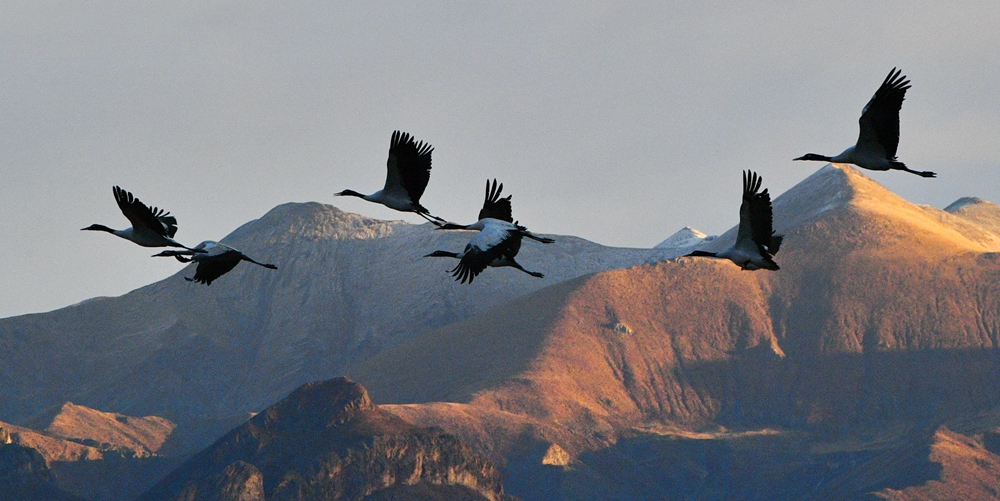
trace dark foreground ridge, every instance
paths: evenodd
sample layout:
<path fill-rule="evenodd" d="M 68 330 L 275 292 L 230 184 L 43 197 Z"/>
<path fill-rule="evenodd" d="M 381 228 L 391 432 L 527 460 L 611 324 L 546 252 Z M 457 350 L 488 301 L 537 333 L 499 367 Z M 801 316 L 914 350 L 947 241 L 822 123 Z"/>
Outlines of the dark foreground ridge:
<path fill-rule="evenodd" d="M 281 401 L 258 414 L 188 461 L 138 499 L 145 501 L 238 499 L 242 501 L 273 499 L 303 501 L 335 499 L 354 500 L 370 499 L 509 500 L 514 498 L 504 495 L 499 472 L 491 462 L 454 437 L 435 429 L 416 427 L 374 406 L 363 386 L 345 378 L 304 384 Z"/>
<path fill-rule="evenodd" d="M 56 486 L 52 473 L 47 462 L 37 450 L 9 442 L 10 438 L 0 431 L 0 499 L 7 501 L 33 501 L 37 500 L 58 501 L 83 501 L 83 499 L 63 491 Z"/>

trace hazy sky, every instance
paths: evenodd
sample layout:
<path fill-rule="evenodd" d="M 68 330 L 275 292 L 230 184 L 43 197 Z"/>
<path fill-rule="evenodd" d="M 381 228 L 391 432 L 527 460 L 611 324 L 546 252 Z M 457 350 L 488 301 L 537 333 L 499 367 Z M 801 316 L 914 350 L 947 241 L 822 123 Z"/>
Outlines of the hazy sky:
<path fill-rule="evenodd" d="M 190 245 L 221 237 L 285 201 L 318 201 L 376 218 L 422 221 L 360 200 L 332 197 L 345 187 L 368 193 L 382 187 L 389 137 L 398 128 L 434 145 L 432 179 L 421 202 L 436 214 L 463 222 L 476 217 L 487 178 L 498 177 L 513 196 L 515 217 L 537 232 L 577 235 L 612 246 L 652 246 L 685 225 L 718 234 L 737 222 L 742 168 L 756 169 L 776 196 L 823 165 L 790 160 L 809 151 L 833 155 L 855 142 L 859 112 L 890 69 L 898 65 L 913 82 L 902 111 L 899 158 L 914 169 L 938 171 L 938 180 L 897 172 L 868 174 L 910 201 L 942 207 L 964 195 L 1000 202 L 997 150 L 1000 133 L 1000 2 L 766 2 L 523 3 L 223 2 L 165 2 L 0 2 L 0 317 L 55 309 L 93 296 L 118 295 L 175 273 L 181 265 L 111 235 L 78 230 L 94 222 L 121 229 L 130 225 L 113 202 L 111 187 L 117 184 L 179 217 L 178 239 Z"/>

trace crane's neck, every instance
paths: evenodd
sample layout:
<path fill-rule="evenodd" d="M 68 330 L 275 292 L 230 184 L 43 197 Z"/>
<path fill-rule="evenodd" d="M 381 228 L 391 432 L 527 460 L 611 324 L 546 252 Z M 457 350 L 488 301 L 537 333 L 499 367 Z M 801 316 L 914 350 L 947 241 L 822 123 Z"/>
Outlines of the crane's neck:
<path fill-rule="evenodd" d="M 118 235 L 120 236 L 121 230 L 115 230 L 106 226 L 98 224 L 94 224 L 80 230 L 85 231 L 102 231 Z"/>
<path fill-rule="evenodd" d="M 803 156 L 793 159 L 793 160 L 797 161 L 801 160 L 808 161 L 825 161 L 830 162 L 835 160 L 830 157 L 813 153 L 809 153 Z M 843 153 L 840 155 L 838 157 L 844 154 Z"/>
<path fill-rule="evenodd" d="M 366 198 L 366 195 L 360 193 L 349 189 L 347 189 L 335 194 L 335 196 L 351 196 L 361 198 Z"/>

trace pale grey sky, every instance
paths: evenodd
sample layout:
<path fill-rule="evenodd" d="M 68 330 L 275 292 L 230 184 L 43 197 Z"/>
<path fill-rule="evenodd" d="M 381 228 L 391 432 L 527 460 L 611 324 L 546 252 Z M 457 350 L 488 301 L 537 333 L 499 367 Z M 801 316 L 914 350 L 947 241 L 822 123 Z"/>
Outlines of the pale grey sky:
<path fill-rule="evenodd" d="M 809 151 L 833 155 L 855 142 L 859 112 L 890 69 L 898 65 L 913 82 L 901 114 L 900 159 L 916 169 L 938 171 L 933 181 L 898 172 L 868 174 L 910 201 L 942 207 L 964 195 L 1000 202 L 997 153 L 1000 131 L 1000 2 L 841 2 L 441 3 L 171 1 L 165 2 L 0 2 L 0 317 L 55 309 L 93 296 L 118 295 L 175 273 L 181 265 L 111 235 L 78 231 L 93 222 L 123 229 L 129 225 L 112 201 L 111 188 L 115 183 L 179 217 L 178 239 L 190 245 L 221 237 L 276 205 L 291 201 L 318 201 L 376 218 L 422 221 L 360 200 L 332 197 L 345 187 L 368 193 L 381 188 L 390 133 L 399 128 L 435 146 L 432 177 L 422 203 L 442 217 L 467 221 L 477 214 L 486 178 L 497 177 L 514 197 L 515 216 L 537 232 L 578 235 L 607 245 L 651 247 L 686 224 L 716 234 L 737 223 L 741 169 L 756 169 L 776 196 L 823 165 L 790 160 Z"/>

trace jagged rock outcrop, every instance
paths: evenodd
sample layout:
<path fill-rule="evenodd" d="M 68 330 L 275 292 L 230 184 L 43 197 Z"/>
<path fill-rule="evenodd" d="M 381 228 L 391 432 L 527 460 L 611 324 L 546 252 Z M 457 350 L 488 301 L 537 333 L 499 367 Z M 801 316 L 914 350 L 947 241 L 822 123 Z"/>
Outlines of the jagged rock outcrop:
<path fill-rule="evenodd" d="M 504 495 L 498 470 L 489 461 L 456 438 L 433 429 L 418 428 L 374 406 L 363 387 L 344 377 L 304 385 L 192 458 L 140 498 L 144 501 L 167 500 L 272 500 L 305 501 L 333 499 L 355 500 L 370 499 L 402 499 L 408 491 L 453 492 L 461 499 L 470 492 L 491 501 L 509 499 Z M 378 492 L 393 489 L 379 497 Z"/>

